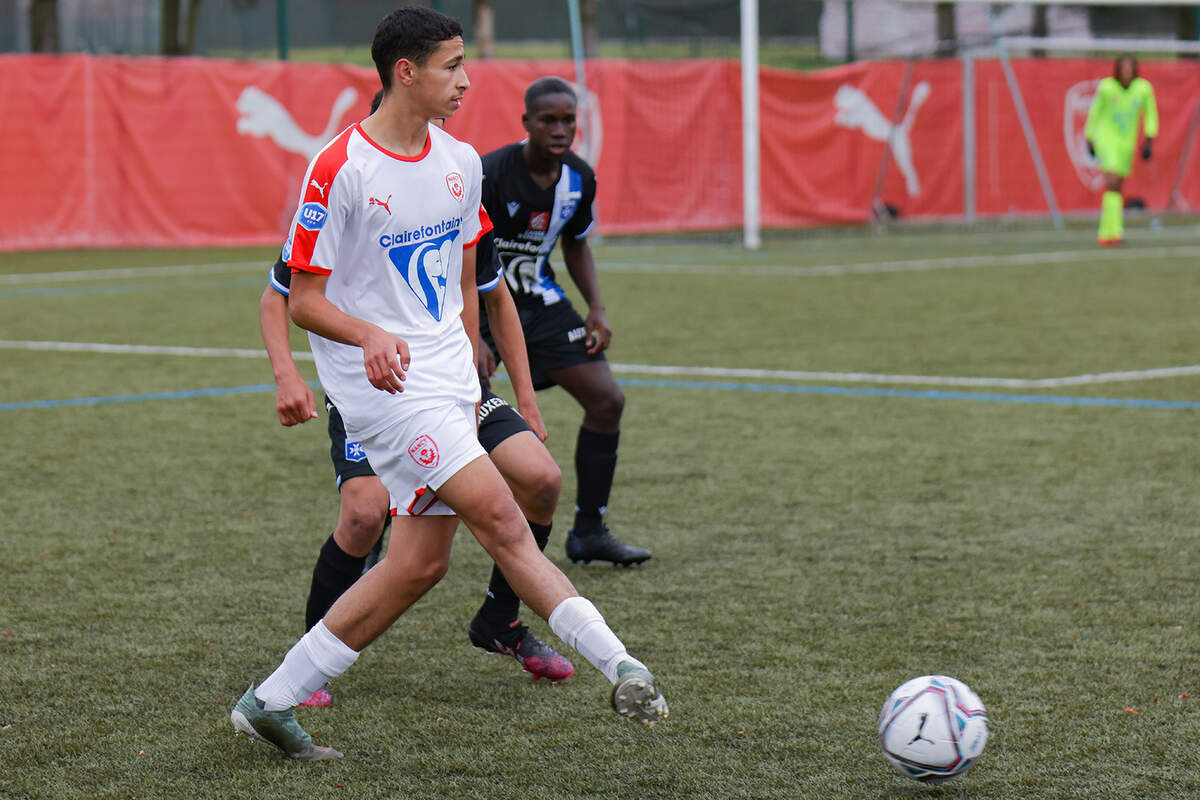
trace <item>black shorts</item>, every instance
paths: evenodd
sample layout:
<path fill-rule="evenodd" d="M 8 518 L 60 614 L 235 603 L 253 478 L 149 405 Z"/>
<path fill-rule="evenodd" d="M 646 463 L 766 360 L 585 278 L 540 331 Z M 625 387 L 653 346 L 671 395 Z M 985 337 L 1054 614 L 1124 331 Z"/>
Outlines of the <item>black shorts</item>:
<path fill-rule="evenodd" d="M 338 410 L 326 396 L 324 400 L 328 418 L 328 431 L 331 444 L 330 454 L 334 467 L 338 489 L 349 478 L 377 475 L 368 461 L 360 443 L 356 442 L 348 442 L 343 421 Z"/>
<path fill-rule="evenodd" d="M 503 398 L 496 395 L 481 383 L 482 401 L 480 408 L 478 438 L 485 450 L 490 453 L 502 442 L 516 434 L 530 429 L 518 412 Z M 331 455 L 338 488 L 349 478 L 376 475 L 359 442 L 348 442 L 343 421 L 338 410 L 326 397 L 325 402 L 328 418 L 328 430 L 331 443 Z"/>
<path fill-rule="evenodd" d="M 503 398 L 496 395 L 483 385 L 482 390 L 482 400 L 479 412 L 479 425 L 478 436 L 480 443 L 489 454 L 504 441 L 514 435 L 530 429 L 518 412 Z"/>
<path fill-rule="evenodd" d="M 606 360 L 603 351 L 592 355 L 587 352 L 587 334 L 584 323 L 567 298 L 547 306 L 536 300 L 531 303 L 517 303 L 517 310 L 524 334 L 533 387 L 538 390 L 552 387 L 556 383 L 547 375 L 550 371 L 589 362 Z M 481 333 L 484 341 L 491 349 L 498 363 L 500 358 L 490 331 L 486 315 L 481 313 Z"/>

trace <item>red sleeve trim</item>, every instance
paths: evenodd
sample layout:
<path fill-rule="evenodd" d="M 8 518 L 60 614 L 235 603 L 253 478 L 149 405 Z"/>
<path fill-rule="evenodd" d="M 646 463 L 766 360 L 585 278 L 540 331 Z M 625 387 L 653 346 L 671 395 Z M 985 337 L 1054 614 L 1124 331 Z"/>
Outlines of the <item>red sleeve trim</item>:
<path fill-rule="evenodd" d="M 321 275 L 330 275 L 333 270 L 325 268 L 309 264 L 310 265 L 298 265 L 290 267 L 292 274 L 303 272 Z"/>
<path fill-rule="evenodd" d="M 328 144 L 317 156 L 305 178 L 301 203 L 302 207 L 308 204 L 319 204 L 328 212 L 329 194 L 337 175 L 348 160 L 348 143 L 354 127 L 350 127 Z M 308 230 L 298 222 L 292 230 L 292 253 L 287 266 L 308 271 L 320 230 Z M 319 267 L 310 271 L 320 271 Z"/>
<path fill-rule="evenodd" d="M 464 244 L 464 249 L 474 247 L 484 235 L 493 230 L 494 226 L 482 204 L 479 208 L 480 231 L 471 242 Z"/>

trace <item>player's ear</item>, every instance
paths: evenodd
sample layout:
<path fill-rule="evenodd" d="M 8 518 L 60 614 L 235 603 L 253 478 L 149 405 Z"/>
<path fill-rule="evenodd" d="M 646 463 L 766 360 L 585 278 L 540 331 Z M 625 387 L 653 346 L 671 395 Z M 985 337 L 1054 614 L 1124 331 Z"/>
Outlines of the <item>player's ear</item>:
<path fill-rule="evenodd" d="M 401 58 L 393 65 L 393 81 L 408 86 L 413 83 L 417 69 L 416 65 L 411 61 L 405 58 Z"/>

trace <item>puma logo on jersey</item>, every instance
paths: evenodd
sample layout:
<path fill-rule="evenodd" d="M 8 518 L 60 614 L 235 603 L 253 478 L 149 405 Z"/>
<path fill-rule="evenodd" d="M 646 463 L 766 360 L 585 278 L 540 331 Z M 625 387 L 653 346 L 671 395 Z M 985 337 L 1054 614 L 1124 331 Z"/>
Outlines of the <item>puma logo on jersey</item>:
<path fill-rule="evenodd" d="M 369 197 L 369 205 L 374 205 L 382 207 L 390 216 L 391 214 L 390 209 L 388 204 L 392 196 L 390 193 L 386 200 L 380 200 L 373 196 Z"/>
<path fill-rule="evenodd" d="M 325 193 L 328 187 L 330 182 L 327 182 L 323 185 L 319 183 L 314 179 L 310 181 L 310 186 L 316 188 L 320 194 L 322 200 L 325 200 Z"/>

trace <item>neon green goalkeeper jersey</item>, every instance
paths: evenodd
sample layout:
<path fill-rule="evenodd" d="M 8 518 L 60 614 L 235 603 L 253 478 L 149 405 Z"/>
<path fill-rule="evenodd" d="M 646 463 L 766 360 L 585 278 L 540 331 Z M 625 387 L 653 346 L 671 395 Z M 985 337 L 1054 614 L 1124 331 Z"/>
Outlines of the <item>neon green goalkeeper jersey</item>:
<path fill-rule="evenodd" d="M 1139 117 L 1144 114 L 1143 123 L 1146 138 L 1157 137 L 1159 124 L 1157 109 L 1151 84 L 1143 78 L 1134 78 L 1127 90 L 1114 77 L 1107 77 L 1101 80 L 1089 111 L 1085 128 L 1085 137 L 1099 146 L 1109 143 L 1132 150 L 1137 141 Z"/>

